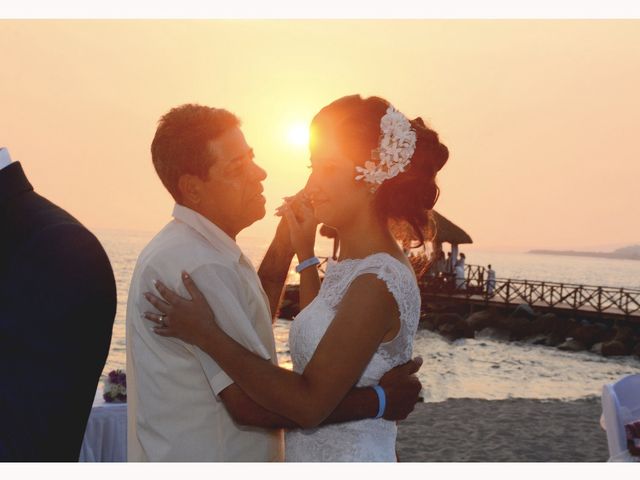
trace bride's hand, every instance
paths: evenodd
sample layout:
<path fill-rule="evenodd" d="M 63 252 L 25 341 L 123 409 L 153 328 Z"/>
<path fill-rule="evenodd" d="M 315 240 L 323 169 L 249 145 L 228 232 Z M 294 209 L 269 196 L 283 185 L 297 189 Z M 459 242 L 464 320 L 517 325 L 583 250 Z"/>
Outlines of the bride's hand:
<path fill-rule="evenodd" d="M 285 218 L 287 222 L 290 234 L 292 246 L 300 262 L 314 255 L 315 239 L 318 222 L 315 217 L 310 203 L 304 194 L 303 190 L 296 195 L 292 197 L 286 197 L 282 206 L 278 208 L 276 214 Z"/>
<path fill-rule="evenodd" d="M 178 338 L 193 345 L 200 346 L 208 336 L 216 333 L 220 329 L 215 322 L 214 315 L 206 299 L 197 287 L 194 280 L 184 271 L 182 275 L 183 282 L 192 299 L 182 298 L 159 281 L 154 282 L 161 298 L 149 292 L 145 293 L 145 297 L 160 313 L 145 312 L 144 317 L 157 325 L 154 329 L 155 333 L 161 336 Z"/>

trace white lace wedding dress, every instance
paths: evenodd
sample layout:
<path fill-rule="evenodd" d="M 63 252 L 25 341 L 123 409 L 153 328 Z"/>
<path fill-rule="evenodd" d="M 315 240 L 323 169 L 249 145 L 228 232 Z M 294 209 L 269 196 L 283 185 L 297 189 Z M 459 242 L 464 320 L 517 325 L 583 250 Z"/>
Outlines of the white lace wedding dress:
<path fill-rule="evenodd" d="M 374 386 L 388 370 L 409 360 L 412 354 L 413 339 L 418 325 L 420 310 L 420 295 L 413 270 L 387 253 L 377 253 L 362 259 L 346 260 L 339 262 L 330 262 L 318 295 L 295 319 L 290 328 L 289 342 L 294 372 L 301 373 L 311 358 L 317 346 L 334 317 L 337 307 L 352 281 L 359 275 L 372 273 L 385 282 L 396 301 L 399 309 L 401 324 L 399 332 L 395 338 L 380 345 L 357 383 L 358 387 Z M 396 461 L 395 446 L 397 430 L 395 422 L 379 419 L 366 419 L 357 421 L 331 425 L 305 430 L 294 430 L 287 433 L 285 461 L 297 462 L 342 462 Z"/>

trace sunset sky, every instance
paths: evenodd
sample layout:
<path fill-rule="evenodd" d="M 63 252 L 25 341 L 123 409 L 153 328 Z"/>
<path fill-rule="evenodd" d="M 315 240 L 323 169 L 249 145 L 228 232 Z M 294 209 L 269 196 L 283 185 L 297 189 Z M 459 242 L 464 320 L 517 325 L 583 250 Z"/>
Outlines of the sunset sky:
<path fill-rule="evenodd" d="M 439 177 L 441 196 L 436 209 L 471 234 L 476 249 L 517 250 L 533 248 L 604 248 L 640 243 L 640 20 L 376 20 L 346 21 L 334 20 L 62 21 L 0 21 L 0 146 L 8 147 L 14 160 L 20 160 L 36 190 L 72 213 L 92 229 L 158 230 L 170 217 L 172 201 L 153 170 L 149 148 L 159 117 L 174 106 L 189 102 L 227 108 L 239 116 L 258 163 L 266 169 L 267 216 L 246 233 L 270 237 L 276 227 L 273 212 L 282 197 L 296 192 L 305 184 L 309 151 L 295 139 L 322 106 L 345 94 L 382 95 L 409 117 L 422 116 L 440 135 L 452 154 Z"/>

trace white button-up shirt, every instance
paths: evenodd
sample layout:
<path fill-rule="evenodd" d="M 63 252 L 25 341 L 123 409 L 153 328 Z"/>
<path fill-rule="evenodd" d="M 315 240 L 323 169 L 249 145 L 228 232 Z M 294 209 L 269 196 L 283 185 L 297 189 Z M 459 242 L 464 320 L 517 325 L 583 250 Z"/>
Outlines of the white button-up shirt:
<path fill-rule="evenodd" d="M 214 224 L 196 212 L 178 204 L 173 211 L 174 219 L 157 234 L 140 254 L 132 278 L 127 307 L 128 461 L 281 461 L 283 457 L 283 431 L 237 426 L 228 413 L 218 394 L 233 382 L 219 366 L 204 352 L 177 339 L 158 336 L 152 330 L 154 324 L 140 316 L 146 311 L 154 311 L 143 295 L 145 291 L 154 292 L 153 280 L 159 280 L 182 296 L 190 298 L 181 280 L 181 271 L 188 271 L 209 302 L 218 323 L 231 337 L 258 355 L 277 364 L 277 360 L 268 300 L 254 268 L 233 240 Z"/>
<path fill-rule="evenodd" d="M 7 166 L 12 162 L 8 149 L 4 148 L 5 147 L 0 147 L 0 170 L 1 170 Z"/>

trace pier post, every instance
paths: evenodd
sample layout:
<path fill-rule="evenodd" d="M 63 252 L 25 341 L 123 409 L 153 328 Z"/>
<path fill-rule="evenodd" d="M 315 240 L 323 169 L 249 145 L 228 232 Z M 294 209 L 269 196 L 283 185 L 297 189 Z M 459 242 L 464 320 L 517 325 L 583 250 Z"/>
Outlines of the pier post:
<path fill-rule="evenodd" d="M 598 287 L 598 303 L 597 301 L 598 309 L 598 313 L 602 313 L 602 305 L 601 307 L 602 301 L 602 287 Z"/>

